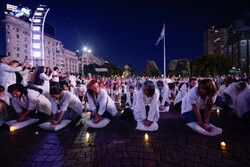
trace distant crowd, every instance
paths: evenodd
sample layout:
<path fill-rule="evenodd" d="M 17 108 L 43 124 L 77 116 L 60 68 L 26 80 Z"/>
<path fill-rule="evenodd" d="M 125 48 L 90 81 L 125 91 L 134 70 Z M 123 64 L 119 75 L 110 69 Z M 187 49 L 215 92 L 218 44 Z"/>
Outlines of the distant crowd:
<path fill-rule="evenodd" d="M 111 120 L 118 115 L 118 111 L 122 110 L 124 112 L 118 117 L 125 121 L 136 121 L 146 128 L 156 125 L 160 117 L 160 112 L 168 112 L 169 108 L 173 108 L 175 112 L 180 112 L 185 123 L 197 122 L 200 127 L 207 131 L 211 131 L 209 124 L 210 114 L 214 106 L 239 118 L 250 121 L 250 80 L 248 76 L 238 75 L 219 76 L 207 78 L 196 77 L 186 78 L 181 77 L 161 78 L 135 77 L 122 78 L 120 77 L 106 77 L 76 76 L 72 74 L 65 74 L 56 67 L 52 69 L 42 66 L 34 67 L 14 60 L 10 61 L 8 56 L 0 55 L 0 121 L 7 121 L 16 119 L 18 122 L 22 122 L 29 118 L 38 118 L 42 122 L 50 121 L 52 125 L 59 125 L 63 119 L 70 119 L 78 126 L 84 112 L 91 112 L 91 120 L 93 124 L 99 124 L 104 118 Z"/>

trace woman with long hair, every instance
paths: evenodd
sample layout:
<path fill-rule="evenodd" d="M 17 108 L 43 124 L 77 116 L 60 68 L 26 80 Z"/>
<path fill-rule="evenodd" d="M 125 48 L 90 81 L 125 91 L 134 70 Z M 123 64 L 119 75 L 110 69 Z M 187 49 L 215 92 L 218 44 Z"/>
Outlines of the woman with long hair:
<path fill-rule="evenodd" d="M 198 86 L 193 87 L 183 98 L 182 103 L 182 107 L 181 112 L 183 120 L 187 123 L 196 122 L 198 122 L 201 127 L 206 130 L 209 131 L 211 130 L 211 127 L 208 127 L 208 123 L 212 107 L 214 104 L 216 97 L 216 93 L 217 89 L 215 84 L 212 80 L 208 79 L 204 79 L 199 81 Z"/>

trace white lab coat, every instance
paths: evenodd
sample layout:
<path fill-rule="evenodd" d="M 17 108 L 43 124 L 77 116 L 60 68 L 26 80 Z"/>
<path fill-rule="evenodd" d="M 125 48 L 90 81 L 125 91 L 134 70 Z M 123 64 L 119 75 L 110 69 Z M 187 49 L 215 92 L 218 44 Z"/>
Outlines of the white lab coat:
<path fill-rule="evenodd" d="M 24 94 L 21 98 L 17 97 L 12 97 L 12 103 L 14 108 L 17 113 L 23 112 L 25 110 L 29 110 L 34 111 L 34 110 L 42 112 L 46 114 L 51 115 L 51 103 L 45 96 L 41 94 L 37 91 L 31 89 L 27 89 L 28 95 L 27 93 L 27 98 Z"/>
<path fill-rule="evenodd" d="M 152 97 L 148 97 L 143 93 L 143 89 L 142 89 L 138 92 L 137 101 L 137 102 L 134 109 L 134 116 L 136 121 L 140 121 L 146 119 L 150 121 L 158 121 L 160 115 L 159 114 L 159 107 L 158 103 L 159 97 L 159 90 L 157 89 L 155 89 L 155 93 L 154 94 Z M 148 104 L 150 107 L 148 114 L 148 117 L 146 117 L 146 110 L 145 108 Z"/>
<path fill-rule="evenodd" d="M 176 97 L 174 101 L 174 105 L 175 105 L 180 102 L 182 101 L 183 97 L 187 94 L 190 89 L 190 85 L 187 83 L 184 83 L 181 87 L 181 88 Z M 188 84 L 188 87 L 187 85 Z"/>
<path fill-rule="evenodd" d="M 70 77 L 69 75 L 69 80 L 71 85 L 72 84 L 75 88 L 76 86 L 76 78 L 75 77 L 71 75 Z"/>
<path fill-rule="evenodd" d="M 238 83 L 233 83 L 229 85 L 224 91 L 224 92 L 230 96 L 232 100 L 232 105 L 229 106 L 233 109 L 236 109 L 236 100 L 237 96 L 242 92 L 238 91 L 237 87 Z"/>
<path fill-rule="evenodd" d="M 93 98 L 87 91 L 87 94 L 88 102 L 90 106 L 92 111 L 96 111 L 97 107 L 98 106 L 99 106 L 99 110 L 97 111 L 99 115 L 102 115 L 106 110 L 113 116 L 117 115 L 118 112 L 115 105 L 113 100 L 108 96 L 107 91 L 101 88 L 100 87 L 100 91 L 97 96 L 95 94 Z"/>
<path fill-rule="evenodd" d="M 44 73 L 42 73 L 39 75 L 40 79 L 43 79 L 44 81 L 44 85 L 43 85 L 47 93 L 48 92 L 50 91 L 50 80 L 52 77 L 53 76 L 48 76 Z"/>
<path fill-rule="evenodd" d="M 5 88 L 5 92 L 7 92 L 8 86 L 16 83 L 16 77 L 15 72 L 19 72 L 23 69 L 20 67 L 15 67 L 15 68 L 10 66 L 6 64 L 0 63 L 0 85 L 4 86 Z"/>
<path fill-rule="evenodd" d="M 168 85 L 167 87 L 164 83 L 164 86 L 162 90 L 161 91 L 162 95 L 161 93 L 162 97 L 162 102 L 159 101 L 161 100 L 158 100 L 159 106 L 164 106 L 165 102 L 168 102 L 169 104 L 169 90 Z M 160 96 L 160 91 L 158 87 L 156 86 L 159 91 L 159 98 Z"/>
<path fill-rule="evenodd" d="M 205 109 L 206 104 L 208 99 L 208 98 L 207 96 L 205 100 L 203 100 L 198 94 L 198 86 L 196 86 L 191 89 L 190 90 L 183 98 L 182 101 L 181 114 L 183 114 L 192 110 L 193 109 L 192 104 L 197 104 L 200 110 L 201 109 Z M 212 99 L 215 103 L 215 100 L 217 96 L 218 95 L 216 95 L 212 97 Z"/>
<path fill-rule="evenodd" d="M 133 101 L 133 103 L 131 103 L 131 93 L 128 91 L 126 94 L 126 104 L 128 104 L 130 109 L 133 110 L 134 110 L 134 107 L 136 103 L 138 94 L 137 91 L 134 90 L 133 97 L 132 95 Z"/>
<path fill-rule="evenodd" d="M 55 114 L 59 113 L 61 111 L 67 111 L 68 107 L 72 109 L 74 111 L 79 115 L 81 116 L 84 108 L 84 106 L 77 96 L 76 96 L 70 92 L 65 90 L 64 90 L 60 93 L 62 93 L 60 100 L 55 100 L 52 98 L 51 97 L 52 109 L 52 113 Z M 58 109 L 58 104 L 60 107 L 59 111 Z"/>
<path fill-rule="evenodd" d="M 120 89 L 114 91 L 112 88 L 111 94 L 112 100 L 113 98 L 114 103 L 120 103 L 121 101 L 121 97 L 122 95 Z M 119 98 L 117 102 L 116 102 L 114 97 L 114 93 L 116 95 L 120 94 L 120 100 Z"/>

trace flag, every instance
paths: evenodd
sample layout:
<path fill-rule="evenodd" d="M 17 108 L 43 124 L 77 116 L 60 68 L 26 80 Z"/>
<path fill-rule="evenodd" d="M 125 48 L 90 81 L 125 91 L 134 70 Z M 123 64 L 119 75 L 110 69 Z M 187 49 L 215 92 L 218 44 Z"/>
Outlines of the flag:
<path fill-rule="evenodd" d="M 158 45 L 161 40 L 162 40 L 165 35 L 165 23 L 162 30 L 162 31 L 160 35 L 160 36 L 156 42 L 156 47 Z"/>

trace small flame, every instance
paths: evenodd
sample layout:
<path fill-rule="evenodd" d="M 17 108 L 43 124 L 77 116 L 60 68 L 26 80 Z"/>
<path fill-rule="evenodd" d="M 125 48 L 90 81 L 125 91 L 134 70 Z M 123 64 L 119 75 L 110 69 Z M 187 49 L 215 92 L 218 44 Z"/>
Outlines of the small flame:
<path fill-rule="evenodd" d="M 221 143 L 222 148 L 223 147 L 227 146 L 226 145 L 226 144 L 223 140 Z"/>
<path fill-rule="evenodd" d="M 89 139 L 90 135 L 87 131 L 86 135 L 86 139 Z"/>
<path fill-rule="evenodd" d="M 216 112 L 217 112 L 218 115 L 220 112 L 220 110 L 218 108 Z"/>
<path fill-rule="evenodd" d="M 149 137 L 147 133 L 145 135 L 145 140 L 148 140 Z"/>
<path fill-rule="evenodd" d="M 121 110 L 121 113 L 125 112 L 123 111 L 125 110 Z"/>
<path fill-rule="evenodd" d="M 11 126 L 10 129 L 10 131 L 15 131 L 15 126 Z"/>

